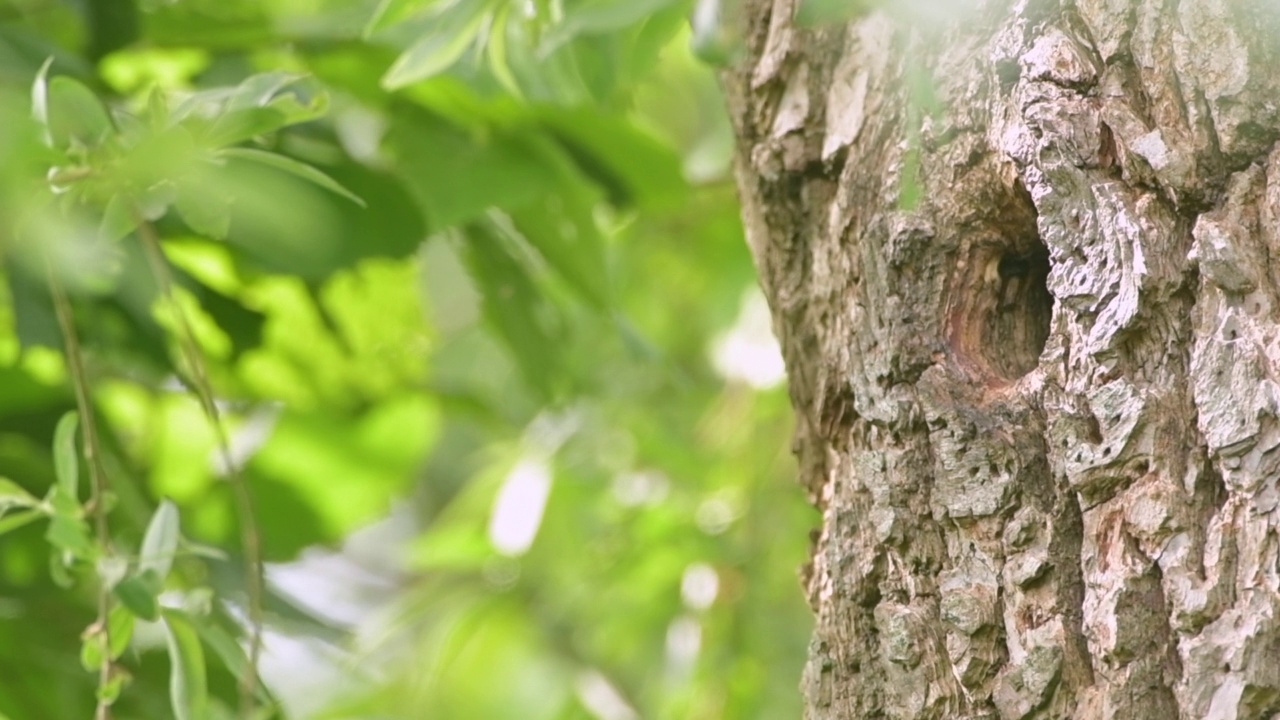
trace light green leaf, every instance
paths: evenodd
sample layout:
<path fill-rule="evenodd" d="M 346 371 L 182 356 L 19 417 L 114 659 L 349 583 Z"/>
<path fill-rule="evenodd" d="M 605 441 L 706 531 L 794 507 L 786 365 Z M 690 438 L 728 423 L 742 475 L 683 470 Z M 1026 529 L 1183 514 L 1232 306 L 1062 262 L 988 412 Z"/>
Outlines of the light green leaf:
<path fill-rule="evenodd" d="M 39 505 L 39 500 L 16 483 L 4 477 L 0 477 L 0 515 L 12 508 L 33 507 Z"/>
<path fill-rule="evenodd" d="M 280 71 L 274 71 L 250 76 L 240 83 L 232 92 L 226 104 L 226 110 L 239 110 L 248 108 L 265 106 L 270 102 L 284 89 L 300 80 L 303 76 L 298 74 Z"/>
<path fill-rule="evenodd" d="M 163 616 L 171 665 L 170 686 L 170 701 L 176 720 L 205 720 L 208 712 L 208 698 L 205 659 L 196 626 L 185 614 L 175 610 L 164 610 Z"/>
<path fill-rule="evenodd" d="M 60 515 L 55 515 L 51 520 L 46 536 L 47 541 L 56 548 L 67 552 L 76 558 L 88 559 L 94 556 L 95 550 L 86 522 L 77 518 Z"/>
<path fill-rule="evenodd" d="M 97 699 L 108 705 L 112 705 L 119 697 L 129 677 L 126 673 L 114 673 L 105 685 L 98 687 L 96 693 Z"/>
<path fill-rule="evenodd" d="M 10 514 L 0 518 L 0 536 L 18 529 L 45 516 L 44 512 L 39 509 L 31 509 Z"/>
<path fill-rule="evenodd" d="M 55 147 L 63 147 L 73 140 L 88 146 L 94 146 L 115 129 L 103 103 L 93 91 L 83 84 L 67 76 L 56 76 L 47 83 L 47 125 L 49 136 Z"/>
<path fill-rule="evenodd" d="M 93 629 L 92 625 L 81 637 L 80 661 L 82 668 L 89 672 L 97 672 L 104 662 L 102 642 L 100 629 Z"/>
<path fill-rule="evenodd" d="M 110 651 L 113 660 L 119 658 L 127 648 L 131 640 L 136 623 L 136 616 L 122 605 L 117 605 L 110 611 L 108 620 Z"/>
<path fill-rule="evenodd" d="M 545 37 L 540 51 L 545 55 L 579 35 L 606 33 L 622 29 L 640 22 L 651 15 L 681 0 L 597 0 L 593 2 L 584 3 L 567 12 L 564 21 Z"/>
<path fill-rule="evenodd" d="M 78 414 L 72 411 L 63 415 L 56 427 L 54 438 L 54 450 L 55 472 L 58 484 L 69 497 L 78 500 L 79 496 L 79 475 L 78 460 L 79 454 L 75 444 L 78 421 Z"/>
<path fill-rule="evenodd" d="M 158 506 L 147 527 L 142 544 L 138 567 L 141 572 L 153 572 L 161 584 L 168 577 L 180 536 L 179 513 L 177 506 L 166 498 Z"/>
<path fill-rule="evenodd" d="M 399 57 L 382 79 L 381 84 L 386 90 L 395 90 L 416 82 L 430 78 L 446 70 L 456 62 L 476 38 L 486 18 L 490 16 L 488 2 L 468 1 L 456 3 L 428 24 L 423 35 Z"/>
<path fill-rule="evenodd" d="M 219 156 L 240 159 L 277 169 L 303 179 L 350 200 L 363 208 L 367 206 L 364 200 L 347 189 L 324 173 L 311 166 L 283 155 L 247 148 L 229 148 L 219 151 Z"/>
<path fill-rule="evenodd" d="M 189 180 L 178 185 L 174 202 L 174 207 L 183 220 L 193 231 L 210 239 L 219 240 L 226 239 L 231 227 L 231 208 L 232 200 L 226 193 L 224 188 L 218 187 L 216 183 L 207 183 L 194 180 Z"/>
<path fill-rule="evenodd" d="M 364 36 L 368 37 L 431 9 L 441 4 L 441 0 L 382 0 L 369 22 L 364 30 Z M 474 0 L 461 0 L 465 2 Z"/>

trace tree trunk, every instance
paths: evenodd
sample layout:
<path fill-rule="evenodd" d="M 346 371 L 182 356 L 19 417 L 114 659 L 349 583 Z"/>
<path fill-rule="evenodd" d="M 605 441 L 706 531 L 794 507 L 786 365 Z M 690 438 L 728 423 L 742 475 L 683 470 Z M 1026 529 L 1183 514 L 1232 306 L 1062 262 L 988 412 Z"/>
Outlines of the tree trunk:
<path fill-rule="evenodd" d="M 736 165 L 748 234 L 789 369 L 802 480 L 824 517 L 804 580 L 818 622 L 802 684 L 809 718 L 1071 718 L 1251 720 L 1280 717 L 1280 422 L 1280 173 L 1280 12 L 1262 0 L 1108 0 L 989 2 L 961 13 L 953 2 L 876 11 L 841 25 L 801 29 L 794 22 L 796 0 L 746 0 L 746 60 L 725 78 L 740 147 Z"/>

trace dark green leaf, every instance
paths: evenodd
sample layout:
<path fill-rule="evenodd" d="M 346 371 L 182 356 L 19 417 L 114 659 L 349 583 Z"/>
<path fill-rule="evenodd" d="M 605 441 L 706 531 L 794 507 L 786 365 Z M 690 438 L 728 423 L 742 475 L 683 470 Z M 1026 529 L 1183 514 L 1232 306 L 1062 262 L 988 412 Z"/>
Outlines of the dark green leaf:
<path fill-rule="evenodd" d="M 548 398 L 558 394 L 563 385 L 563 367 L 560 356 L 562 342 L 559 311 L 535 285 L 527 270 L 513 253 L 510 238 L 491 221 L 471 224 L 466 231 L 467 245 L 463 256 L 477 284 L 482 290 L 484 315 L 491 326 L 510 349 L 528 383 Z"/>
<path fill-rule="evenodd" d="M 123 605 L 139 618 L 149 621 L 156 621 L 161 613 L 158 598 L 159 584 L 150 573 L 128 576 L 112 589 Z"/>
<path fill-rule="evenodd" d="M 490 207 L 516 208 L 543 194 L 559 182 L 554 170 L 548 167 L 535 149 L 522 139 L 496 133 L 487 137 L 469 134 L 435 116 L 403 105 L 394 116 L 387 143 L 394 156 L 396 169 L 425 212 L 431 231 L 437 231 L 478 218 Z"/>

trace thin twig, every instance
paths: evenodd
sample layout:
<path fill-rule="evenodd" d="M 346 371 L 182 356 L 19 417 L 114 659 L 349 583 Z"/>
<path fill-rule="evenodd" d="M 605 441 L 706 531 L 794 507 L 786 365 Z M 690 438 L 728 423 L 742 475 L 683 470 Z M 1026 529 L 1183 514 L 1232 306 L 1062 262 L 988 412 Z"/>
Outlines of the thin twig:
<path fill-rule="evenodd" d="M 82 430 L 82 446 L 91 479 L 90 497 L 86 508 L 93 518 L 97 544 L 103 553 L 109 550 L 110 541 L 105 497 L 109 484 L 101 464 L 101 449 L 94 412 L 91 403 L 89 385 L 70 301 L 47 253 L 44 258 L 47 280 L 63 341 L 67 364 L 73 387 Z M 111 680 L 112 667 L 109 619 L 111 589 L 102 581 L 98 591 L 96 629 L 100 644 L 102 660 L 99 670 L 98 690 L 104 690 Z M 110 702 L 105 693 L 100 692 L 95 711 L 95 720 L 110 720 Z"/>
<path fill-rule="evenodd" d="M 240 717 L 249 719 L 253 715 L 258 669 L 263 643 L 263 614 L 264 572 L 260 534 L 252 497 L 238 465 L 232 456 L 229 439 L 224 428 L 203 357 L 192 326 L 174 291 L 171 273 L 154 227 L 139 215 L 137 230 L 162 297 L 170 307 L 179 325 L 179 341 L 197 396 L 214 430 L 220 453 L 233 490 L 241 527 L 241 538 L 247 566 L 246 581 L 250 635 L 248 664 L 239 677 Z"/>

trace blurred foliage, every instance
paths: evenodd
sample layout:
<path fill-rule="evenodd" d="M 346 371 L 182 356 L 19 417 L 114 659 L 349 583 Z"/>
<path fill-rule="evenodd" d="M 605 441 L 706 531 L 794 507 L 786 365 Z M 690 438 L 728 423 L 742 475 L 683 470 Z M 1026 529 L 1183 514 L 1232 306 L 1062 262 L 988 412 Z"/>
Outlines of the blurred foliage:
<path fill-rule="evenodd" d="M 729 171 L 731 138 L 710 71 L 692 56 L 687 0 L 0 0 L 0 585 L 0 718 L 91 718 L 98 694 L 118 718 L 237 718 L 236 680 L 245 664 L 246 556 L 230 466 L 251 490 L 268 576 L 260 717 L 331 718 L 793 718 L 810 619 L 795 578 L 815 518 L 791 479 L 789 410 L 742 236 Z M 727 59 L 734 43 L 705 7 L 695 42 L 703 56 Z M 205 374 L 230 445 L 225 455 L 200 393 Z M 77 376 L 87 381 L 92 418 L 75 414 Z M 59 323 L 64 298 L 77 343 Z M 92 484 L 99 468 L 110 486 L 99 498 Z"/>

